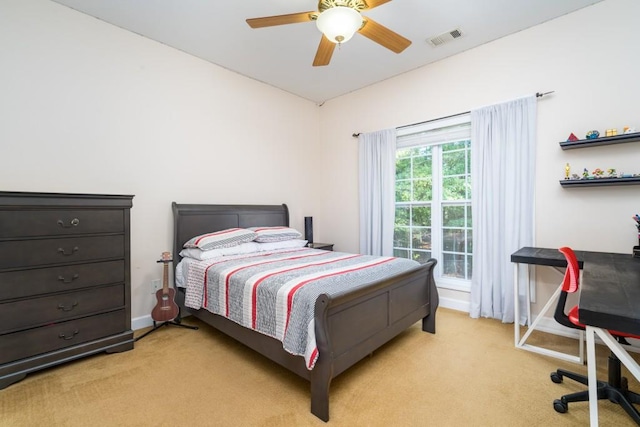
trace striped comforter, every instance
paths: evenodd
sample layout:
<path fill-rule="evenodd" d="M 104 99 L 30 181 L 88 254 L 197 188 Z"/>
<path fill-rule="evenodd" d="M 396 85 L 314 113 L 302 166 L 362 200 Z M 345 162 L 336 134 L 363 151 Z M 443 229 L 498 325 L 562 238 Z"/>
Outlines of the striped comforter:
<path fill-rule="evenodd" d="M 330 294 L 354 288 L 418 267 L 419 263 L 407 259 L 369 256 L 302 248 L 220 257 L 202 261 L 187 258 L 183 259 L 176 270 L 176 283 L 186 288 L 186 306 L 195 309 L 204 308 L 216 314 L 224 316 L 241 325 L 282 341 L 284 349 L 291 354 L 304 356 L 307 368 L 312 369 L 318 357 L 315 336 L 314 311 L 316 298 L 323 293 Z"/>

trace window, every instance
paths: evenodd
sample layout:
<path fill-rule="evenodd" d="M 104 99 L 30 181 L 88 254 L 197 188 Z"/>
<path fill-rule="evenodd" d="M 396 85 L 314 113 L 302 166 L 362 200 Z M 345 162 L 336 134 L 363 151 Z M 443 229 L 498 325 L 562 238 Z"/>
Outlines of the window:
<path fill-rule="evenodd" d="M 415 260 L 422 263 L 433 257 L 439 260 L 435 273 L 440 287 L 469 291 L 472 272 L 472 220 L 470 163 L 471 158 L 470 119 L 468 115 L 463 115 L 398 130 L 396 161 L 396 213 L 394 233 L 394 255 Z"/>

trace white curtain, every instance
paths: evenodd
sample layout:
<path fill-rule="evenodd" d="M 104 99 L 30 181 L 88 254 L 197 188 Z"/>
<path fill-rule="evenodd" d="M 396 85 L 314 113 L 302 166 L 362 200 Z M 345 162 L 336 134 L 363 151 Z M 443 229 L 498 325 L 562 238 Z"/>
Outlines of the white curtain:
<path fill-rule="evenodd" d="M 388 129 L 380 131 L 359 134 L 359 190 L 360 226 L 360 253 L 372 255 L 391 256 L 393 252 L 393 232 L 395 216 L 395 173 L 396 129 Z"/>
<path fill-rule="evenodd" d="M 530 96 L 520 99 L 471 111 L 472 143 L 471 166 L 472 182 L 473 230 L 473 275 L 472 279 L 470 316 L 476 318 L 480 316 L 499 319 L 507 323 L 514 321 L 514 270 L 509 256 L 522 246 L 533 246 L 534 224 L 534 197 L 536 118 L 536 96 Z"/>

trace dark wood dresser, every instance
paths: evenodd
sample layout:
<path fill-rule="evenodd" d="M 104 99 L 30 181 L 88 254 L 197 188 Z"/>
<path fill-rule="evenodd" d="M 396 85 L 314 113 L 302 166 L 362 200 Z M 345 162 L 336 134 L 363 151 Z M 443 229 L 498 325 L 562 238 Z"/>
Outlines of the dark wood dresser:
<path fill-rule="evenodd" d="M 101 352 L 119 352 L 132 349 L 134 344 L 131 322 L 130 299 L 130 212 L 133 196 L 12 192 L 0 192 L 0 389 L 22 379 L 30 372 Z"/>

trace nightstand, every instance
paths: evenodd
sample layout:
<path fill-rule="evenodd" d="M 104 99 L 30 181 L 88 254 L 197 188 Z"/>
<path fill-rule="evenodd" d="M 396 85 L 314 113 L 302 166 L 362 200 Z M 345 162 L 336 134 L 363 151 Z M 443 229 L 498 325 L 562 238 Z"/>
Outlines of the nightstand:
<path fill-rule="evenodd" d="M 333 251 L 333 248 L 334 244 L 326 243 L 319 243 L 315 242 L 317 243 L 309 243 L 307 246 L 311 248 L 325 250 L 329 251 Z"/>

